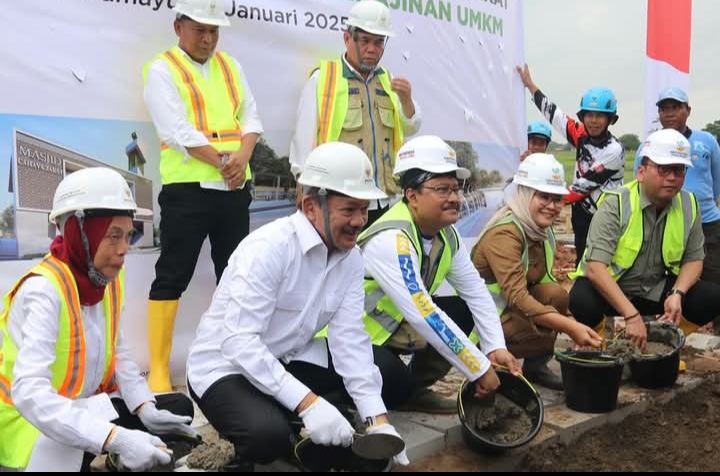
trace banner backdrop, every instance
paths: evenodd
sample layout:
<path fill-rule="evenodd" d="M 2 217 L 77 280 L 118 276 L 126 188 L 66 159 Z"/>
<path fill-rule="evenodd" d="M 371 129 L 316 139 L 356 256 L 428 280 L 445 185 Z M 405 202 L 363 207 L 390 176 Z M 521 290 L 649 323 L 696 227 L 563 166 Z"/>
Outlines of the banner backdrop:
<path fill-rule="evenodd" d="M 648 0 L 647 39 L 647 54 L 645 116 L 645 137 L 662 127 L 659 121 L 656 103 L 659 93 L 664 89 L 670 87 L 680 88 L 689 93 L 690 77 L 691 30 L 692 16 L 692 0 Z"/>
<path fill-rule="evenodd" d="M 104 164 L 123 172 L 139 199 L 154 209 L 154 226 L 158 226 L 159 144 L 143 103 L 142 66 L 178 42 L 173 30 L 173 0 L 24 0 L 6 3 L 0 11 L 3 73 L 0 77 L 0 259 L 36 258 L 45 252 L 55 232 L 47 221 L 53 191 L 62 176 L 79 168 Z M 474 173 L 469 180 L 460 228 L 465 238 L 472 239 L 496 209 L 502 184 L 516 170 L 519 154 L 525 147 L 525 96 L 514 65 L 523 64 L 522 0 L 384 0 L 391 10 L 396 37 L 389 41 L 382 63 L 395 76 L 409 78 L 424 119 L 420 133 L 438 135 L 452 142 L 460 161 Z M 264 143 L 274 159 L 286 160 L 294 127 L 296 110 L 302 86 L 319 60 L 338 57 L 344 50 L 342 27 L 355 0 L 227 0 L 224 5 L 232 26 L 222 28 L 218 47 L 240 60 L 255 96 L 265 130 Z M 135 349 L 141 363 L 144 358 L 144 315 L 147 289 L 134 286 L 124 327 L 138 339 Z M 288 198 L 258 189 L 251 222 L 256 226 L 292 212 Z M 205 252 L 190 291 L 203 294 L 180 302 L 208 303 L 215 284 Z M 128 263 L 128 280 L 145 283 L 152 278 L 156 252 L 144 251 Z M 190 340 L 201 311 L 181 306 L 177 332 Z M 20 274 L 17 264 L 7 273 L 0 262 L 0 292 L 4 293 Z M 186 348 L 174 347 L 174 368 L 182 370 Z M 137 224 L 146 231 L 144 246 L 152 247 L 153 221 Z"/>

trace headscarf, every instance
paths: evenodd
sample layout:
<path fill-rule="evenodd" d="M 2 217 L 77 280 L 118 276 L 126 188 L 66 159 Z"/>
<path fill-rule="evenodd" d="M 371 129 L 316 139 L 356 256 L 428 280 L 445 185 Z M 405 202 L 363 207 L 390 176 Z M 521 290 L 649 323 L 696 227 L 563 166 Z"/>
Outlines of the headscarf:
<path fill-rule="evenodd" d="M 75 279 L 78 288 L 81 305 L 92 306 L 102 301 L 105 291 L 105 286 L 97 286 L 90 280 L 89 275 L 88 257 L 82 242 L 81 233 L 78 220 L 73 214 L 64 222 L 62 233 L 55 238 L 50 247 L 51 255 L 64 263 L 69 267 Z M 85 217 L 83 227 L 89 243 L 90 253 L 93 259 L 113 219 L 113 216 L 99 216 L 97 217 Z"/>
<path fill-rule="evenodd" d="M 521 185 L 513 185 L 517 189 L 511 193 L 506 205 L 501 208 L 490 220 L 479 236 L 482 236 L 498 222 L 504 218 L 509 214 L 512 213 L 522 225 L 526 236 L 529 241 L 538 242 L 546 241 L 548 234 L 547 228 L 543 228 L 538 225 L 532 217 L 530 210 L 530 204 L 536 192 L 534 189 Z"/>

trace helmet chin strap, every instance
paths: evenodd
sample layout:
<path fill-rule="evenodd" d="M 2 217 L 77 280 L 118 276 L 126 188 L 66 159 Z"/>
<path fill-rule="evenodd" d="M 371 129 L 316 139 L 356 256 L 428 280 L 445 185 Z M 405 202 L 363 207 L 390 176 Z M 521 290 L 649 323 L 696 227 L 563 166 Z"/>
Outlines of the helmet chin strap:
<path fill-rule="evenodd" d="M 74 213 L 78 220 L 81 234 L 82 243 L 86 253 L 88 265 L 88 276 L 90 280 L 95 286 L 102 287 L 106 286 L 111 282 L 94 266 L 94 262 L 90 250 L 89 241 L 84 230 L 84 219 L 85 215 L 82 210 L 79 210 Z"/>
<path fill-rule="evenodd" d="M 333 238 L 332 233 L 330 226 L 329 214 L 329 210 L 327 198 L 327 191 L 324 189 L 319 189 L 319 200 L 321 208 L 323 212 L 324 225 L 328 250 L 331 251 L 335 250 L 337 248 Z"/>

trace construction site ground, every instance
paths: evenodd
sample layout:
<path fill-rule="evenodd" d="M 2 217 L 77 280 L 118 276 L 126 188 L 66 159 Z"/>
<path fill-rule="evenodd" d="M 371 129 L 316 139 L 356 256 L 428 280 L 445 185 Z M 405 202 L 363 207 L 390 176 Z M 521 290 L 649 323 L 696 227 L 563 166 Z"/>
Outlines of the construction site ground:
<path fill-rule="evenodd" d="M 615 411 L 603 414 L 586 414 L 571 410 L 566 406 L 564 392 L 537 387 L 545 403 L 544 424 L 536 438 L 526 446 L 491 456 L 477 453 L 467 447 L 462 440 L 460 421 L 456 415 L 442 416 L 404 412 L 391 412 L 390 419 L 406 441 L 411 466 L 394 468 L 393 472 L 518 471 L 713 471 L 720 467 L 720 454 L 717 443 L 720 439 L 720 338 L 712 335 L 711 328 L 688 337 L 682 356 L 688 367 L 671 389 L 657 390 L 642 389 L 632 383 L 626 366 Z M 563 228 L 569 220 L 564 214 L 557 226 L 559 243 L 554 274 L 570 290 L 571 282 L 565 277 L 574 267 L 575 255 L 571 230 Z M 449 398 L 455 398 L 463 377 L 454 370 L 433 389 Z M 218 435 L 197 410 L 194 425 L 207 442 L 218 442 Z M 284 461 L 267 466 L 256 467 L 256 471 L 299 471 L 296 467 Z M 203 471 L 188 467 L 186 457 L 176 462 L 175 472 Z M 227 444 L 217 454 L 219 468 L 232 452 Z M 556 345 L 558 349 L 566 349 L 572 344 L 568 337 L 561 335 Z M 104 470 L 103 458 L 99 457 L 93 464 L 95 470 Z M 560 375 L 559 362 L 553 361 L 548 366 Z"/>

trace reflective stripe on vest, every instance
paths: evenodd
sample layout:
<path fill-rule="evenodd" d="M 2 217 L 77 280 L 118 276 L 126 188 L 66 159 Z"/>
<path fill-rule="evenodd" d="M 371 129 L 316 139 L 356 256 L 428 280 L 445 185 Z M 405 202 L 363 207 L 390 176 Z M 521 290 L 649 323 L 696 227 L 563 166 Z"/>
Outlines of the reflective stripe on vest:
<path fill-rule="evenodd" d="M 218 51 L 208 61 L 209 71 L 207 79 L 196 69 L 178 47 L 174 48 L 159 55 L 144 67 L 145 79 L 149 68 L 155 60 L 163 60 L 169 68 L 178 91 L 185 104 L 187 112 L 187 119 L 218 151 L 232 151 L 239 150 L 242 142 L 242 129 L 238 119 L 242 106 L 244 94 L 239 68 L 225 53 Z M 171 148 L 162 142 L 160 170 L 163 184 L 210 181 L 223 182 L 223 177 L 216 167 L 191 157 Z M 251 180 L 252 174 L 249 165 L 246 172 L 246 180 Z"/>
<path fill-rule="evenodd" d="M 343 61 L 339 59 L 334 61 L 322 61 L 318 67 L 319 71 L 317 94 L 318 125 L 317 145 L 337 141 L 342 132 L 348 109 L 349 89 L 348 82 L 343 73 Z M 398 96 L 392 89 L 389 73 L 383 69 L 384 74 L 378 76 L 379 81 L 386 94 L 391 98 L 394 108 L 394 121 L 396 125 L 393 136 L 392 158 L 393 163 L 399 149 L 403 145 L 404 134 L 400 116 L 401 105 Z"/>
<path fill-rule="evenodd" d="M 459 240 L 456 230 L 451 226 L 446 227 L 435 237 L 430 254 L 425 257 L 420 235 L 413 221 L 409 210 L 403 202 L 398 202 L 358 238 L 358 246 L 362 247 L 372 237 L 385 231 L 394 230 L 402 232 L 409 240 L 413 249 L 398 249 L 398 254 L 410 257 L 410 253 L 416 253 L 421 271 L 421 278 L 429 294 L 433 294 L 444 281 L 451 267 L 452 260 L 459 248 Z M 366 328 L 374 345 L 383 345 L 399 327 L 403 319 L 401 313 L 375 280 L 366 279 L 364 286 L 366 295 L 364 320 Z M 415 299 L 420 313 L 424 317 L 430 304 L 423 299 Z"/>
<path fill-rule="evenodd" d="M 51 366 L 51 384 L 61 396 L 71 399 L 78 398 L 83 392 L 85 379 L 86 347 L 79 296 L 74 278 L 66 264 L 48 255 L 17 282 L 3 300 L 3 310 L 0 316 L 0 327 L 2 347 L 0 351 L 0 442 L 0 466 L 8 468 L 25 468 L 32 453 L 39 431 L 20 415 L 12 403 L 11 392 L 14 365 L 18 350 L 9 333 L 8 326 L 9 311 L 15 296 L 23 283 L 32 276 L 42 276 L 49 280 L 60 297 L 59 331 L 55 350 L 56 360 Z M 106 329 L 105 367 L 103 381 L 98 391 L 111 391 L 115 386 L 115 348 L 117 343 L 120 313 L 124 299 L 123 272 L 108 286 L 104 298 Z"/>
<path fill-rule="evenodd" d="M 639 182 L 634 181 L 621 188 L 611 191 L 605 192 L 598 202 L 599 207 L 608 196 L 617 196 L 619 204 L 618 211 L 621 224 L 621 233 L 614 256 L 608 270 L 615 281 L 619 281 L 622 277 L 634 264 L 641 251 L 644 237 L 643 212 L 641 205 Z M 679 275 L 682 260 L 692 227 L 698 218 L 698 206 L 694 195 L 686 191 L 682 191 L 673 198 L 671 207 L 667 214 L 662 244 L 662 251 L 663 261 L 667 269 L 675 275 Z M 587 270 L 586 256 L 583 256 L 576 272 L 569 275 L 570 279 L 575 279 L 586 276 Z"/>

